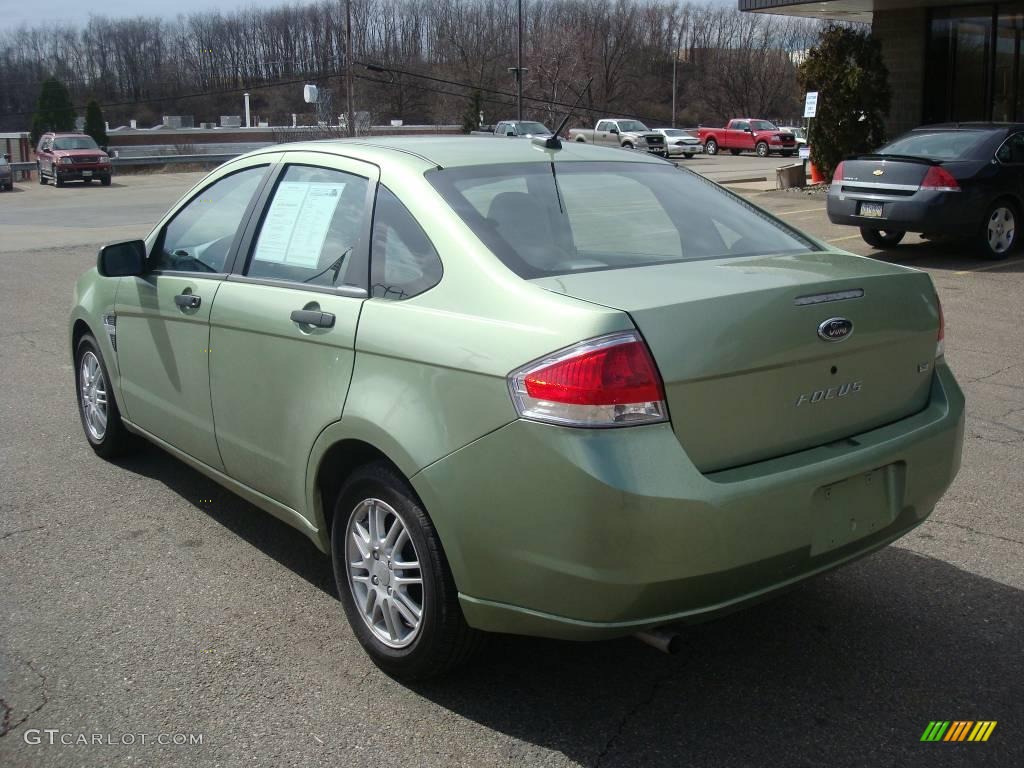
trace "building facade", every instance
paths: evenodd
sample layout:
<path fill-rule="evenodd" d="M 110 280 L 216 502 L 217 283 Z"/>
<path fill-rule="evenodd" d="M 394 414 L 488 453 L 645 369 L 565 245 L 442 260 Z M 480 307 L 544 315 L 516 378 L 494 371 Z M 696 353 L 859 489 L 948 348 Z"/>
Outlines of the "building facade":
<path fill-rule="evenodd" d="M 745 11 L 870 23 L 881 46 L 893 94 L 892 109 L 887 122 L 888 135 L 894 136 L 916 126 L 934 122 L 984 120 L 1024 122 L 1024 76 L 1021 59 L 1024 30 L 1024 2 L 952 4 L 936 0 L 834 0 L 807 2 L 788 0 L 739 0 L 739 9 Z"/>

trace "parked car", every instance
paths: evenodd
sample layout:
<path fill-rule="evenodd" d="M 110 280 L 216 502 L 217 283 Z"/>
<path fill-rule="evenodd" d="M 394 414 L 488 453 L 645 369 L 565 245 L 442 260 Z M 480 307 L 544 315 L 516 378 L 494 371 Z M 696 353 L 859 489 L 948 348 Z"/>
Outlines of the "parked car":
<path fill-rule="evenodd" d="M 654 128 L 654 132 L 659 133 L 665 137 L 668 156 L 691 158 L 696 154 L 703 152 L 703 148 L 699 140 L 690 133 L 684 130 L 675 128 Z"/>
<path fill-rule="evenodd" d="M 640 121 L 628 119 L 602 119 L 597 122 L 594 129 L 569 129 L 569 139 L 581 143 L 590 143 L 607 146 L 620 146 L 627 149 L 637 149 L 660 155 L 666 155 L 666 146 L 665 137 L 661 134 L 650 130 Z"/>
<path fill-rule="evenodd" d="M 553 135 L 552 131 L 542 123 L 534 121 L 528 121 L 506 120 L 498 123 L 495 127 L 493 135 L 497 137 L 512 137 L 545 138 L 549 137 Z"/>
<path fill-rule="evenodd" d="M 99 148 L 95 141 L 89 135 L 70 133 L 50 133 L 42 134 L 37 150 L 37 167 L 40 184 L 46 184 L 48 179 L 52 180 L 55 186 L 62 187 L 67 181 L 82 181 L 86 184 L 98 179 L 104 187 L 111 184 L 111 166 L 110 159 L 106 152 Z"/>
<path fill-rule="evenodd" d="M 896 247 L 908 232 L 922 233 L 927 237 L 962 237 L 971 239 L 979 253 L 993 259 L 1005 259 L 1018 243 L 1017 221 L 1024 222 L 1024 124 L 962 123 L 926 126 L 912 130 L 873 153 L 842 161 L 836 168 L 826 202 L 829 219 L 834 223 L 859 227 L 864 241 L 876 248 Z"/>
<path fill-rule="evenodd" d="M 742 118 L 730 120 L 724 128 L 698 128 L 698 137 L 707 154 L 715 155 L 722 149 L 727 149 L 735 156 L 744 151 L 754 151 L 759 157 L 768 157 L 774 151 L 784 157 L 789 157 L 797 150 L 797 143 L 794 135 L 777 127 L 769 121 L 761 119 Z"/>
<path fill-rule="evenodd" d="M 9 162 L 9 156 L 5 154 L 0 156 L 0 191 L 9 191 L 13 190 L 13 170 Z"/>
<path fill-rule="evenodd" d="M 470 654 L 485 631 L 589 640 L 628 635 L 664 639 L 665 625 L 723 614 L 886 546 L 925 519 L 958 471 L 965 402 L 944 357 L 941 307 L 928 273 L 835 250 L 698 176 L 645 154 L 567 143 L 560 147 L 448 137 L 367 138 L 271 146 L 227 162 L 196 184 L 143 240 L 105 246 L 75 288 L 69 331 L 79 411 L 88 443 L 103 458 L 130 448 L 129 433 L 143 437 L 309 536 L 333 561 L 339 595 L 353 632 L 374 661 L 393 676 L 416 677 L 445 671 Z"/>
<path fill-rule="evenodd" d="M 778 130 L 790 133 L 795 137 L 797 148 L 804 146 L 807 144 L 806 130 L 802 127 L 788 126 L 780 126 Z"/>

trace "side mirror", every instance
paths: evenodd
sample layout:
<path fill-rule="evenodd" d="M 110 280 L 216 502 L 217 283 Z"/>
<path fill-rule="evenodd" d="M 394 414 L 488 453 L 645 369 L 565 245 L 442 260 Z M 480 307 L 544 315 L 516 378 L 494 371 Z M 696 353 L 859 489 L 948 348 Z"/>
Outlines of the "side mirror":
<path fill-rule="evenodd" d="M 618 128 L 617 127 L 613 127 L 609 129 L 609 133 L 618 135 L 620 133 Z"/>
<path fill-rule="evenodd" d="M 99 274 L 106 277 L 135 276 L 144 274 L 146 255 L 146 248 L 143 240 L 134 240 L 101 247 L 98 254 L 97 267 Z"/>
<path fill-rule="evenodd" d="M 514 131 L 515 130 L 509 130 L 505 133 L 507 137 L 513 137 L 516 135 Z"/>
<path fill-rule="evenodd" d="M 749 127 L 746 128 L 742 130 L 746 131 L 745 132 L 749 133 L 753 133 L 753 129 Z"/>

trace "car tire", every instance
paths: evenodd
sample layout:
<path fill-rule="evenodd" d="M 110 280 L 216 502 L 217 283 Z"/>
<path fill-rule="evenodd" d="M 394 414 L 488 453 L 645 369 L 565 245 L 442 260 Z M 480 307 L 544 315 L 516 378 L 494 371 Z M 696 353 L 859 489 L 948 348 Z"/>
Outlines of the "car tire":
<path fill-rule="evenodd" d="M 790 150 L 784 150 L 780 152 L 780 153 L 782 157 L 787 158 L 791 157 L 794 153 Z"/>
<path fill-rule="evenodd" d="M 757 143 L 755 147 L 756 154 L 760 157 L 765 158 L 770 156 L 770 149 L 767 143 L 762 141 Z"/>
<path fill-rule="evenodd" d="M 111 184 L 111 177 L 109 176 L 104 176 L 106 177 L 102 177 L 101 182 L 102 186 L 109 187 Z"/>
<path fill-rule="evenodd" d="M 983 257 L 994 260 L 1006 259 L 1017 245 L 1016 228 L 1016 221 L 1020 216 L 1015 205 L 1007 199 L 997 201 L 991 205 L 981 227 L 977 240 L 977 249 Z"/>
<path fill-rule="evenodd" d="M 738 156 L 741 154 L 741 150 L 737 149 L 730 149 L 730 154 L 733 156 Z"/>
<path fill-rule="evenodd" d="M 38 183 L 41 185 L 45 185 L 47 183 L 44 175 L 42 169 L 41 165 L 37 164 Z"/>
<path fill-rule="evenodd" d="M 704 146 L 704 150 L 706 154 L 713 156 L 717 155 L 719 150 L 719 146 L 716 140 L 712 139 L 708 139 Z"/>
<path fill-rule="evenodd" d="M 65 186 L 65 182 L 56 169 L 54 169 L 53 174 L 53 179 L 55 187 L 61 188 Z"/>
<path fill-rule="evenodd" d="M 634 149 L 634 145 L 630 142 L 624 142 L 621 146 L 625 149 L 630 149 L 630 150 Z"/>
<path fill-rule="evenodd" d="M 331 542 L 332 558 L 337 588 L 345 614 L 354 634 L 372 661 L 388 675 L 405 680 L 421 679 L 444 674 L 468 660 L 481 645 L 483 634 L 467 625 L 458 600 L 458 593 L 437 533 L 411 486 L 391 464 L 377 461 L 357 469 L 344 484 L 335 502 Z M 395 587 L 392 578 L 420 580 Z M 395 563 L 418 563 L 415 568 L 395 568 Z"/>
<path fill-rule="evenodd" d="M 86 437 L 94 452 L 102 458 L 111 459 L 123 453 L 131 443 L 131 437 L 123 425 L 113 391 L 112 381 L 95 338 L 90 334 L 84 334 L 75 348 L 75 372 L 76 394 L 79 414 Z"/>
<path fill-rule="evenodd" d="M 896 247 L 901 242 L 905 235 L 905 231 L 898 231 L 880 230 L 865 228 L 860 228 L 860 234 L 866 243 L 877 249 L 886 249 Z"/>
<path fill-rule="evenodd" d="M 92 180 L 91 178 L 83 178 L 82 181 L 85 185 L 91 184 Z"/>

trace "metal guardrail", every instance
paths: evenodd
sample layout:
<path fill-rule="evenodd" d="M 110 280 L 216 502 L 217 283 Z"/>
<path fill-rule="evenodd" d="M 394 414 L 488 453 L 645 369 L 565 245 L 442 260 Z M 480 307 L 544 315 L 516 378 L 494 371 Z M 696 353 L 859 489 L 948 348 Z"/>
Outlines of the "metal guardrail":
<path fill-rule="evenodd" d="M 157 155 L 134 157 L 116 157 L 111 159 L 112 166 L 138 166 L 197 163 L 222 163 L 239 156 L 239 153 L 218 154 L 212 153 L 205 154 L 177 155 Z M 14 172 L 31 172 L 36 170 L 37 166 L 36 162 L 21 162 L 9 164 Z"/>

